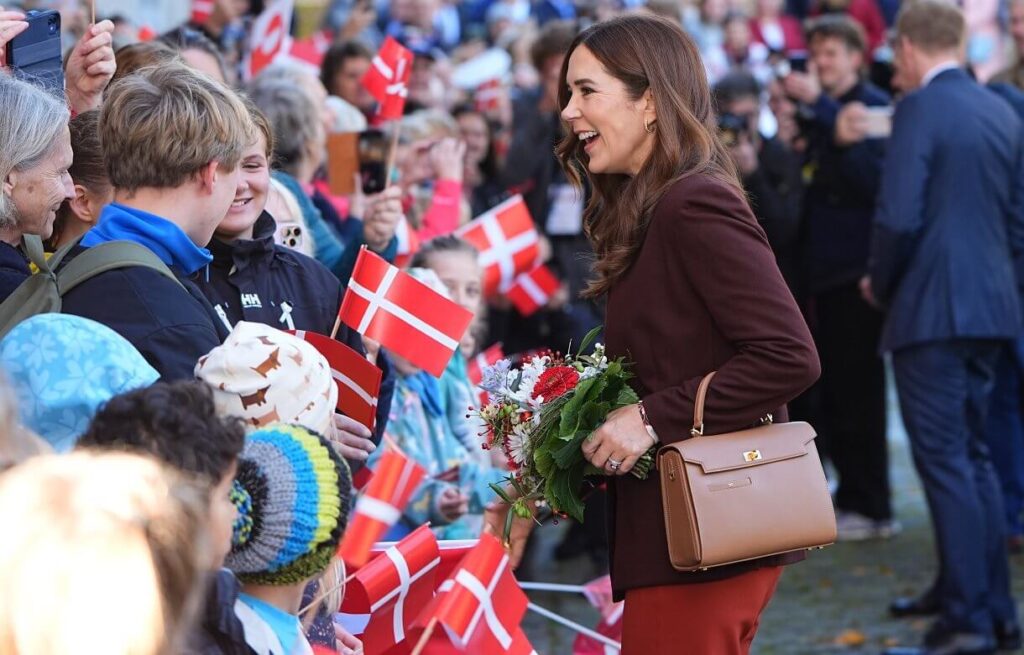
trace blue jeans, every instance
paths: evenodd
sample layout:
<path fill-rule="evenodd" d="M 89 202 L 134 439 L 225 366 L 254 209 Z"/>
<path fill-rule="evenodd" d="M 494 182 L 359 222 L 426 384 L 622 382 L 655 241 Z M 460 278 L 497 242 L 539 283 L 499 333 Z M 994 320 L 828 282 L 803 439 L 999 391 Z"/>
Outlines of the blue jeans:
<path fill-rule="evenodd" d="M 944 623 L 953 630 L 991 636 L 994 621 L 1016 620 L 1016 606 L 1010 593 L 1009 564 L 1006 551 L 1004 513 L 1001 494 L 984 436 L 986 413 L 1002 342 L 964 339 L 919 344 L 893 352 L 893 364 L 903 418 L 910 441 L 914 462 L 922 482 L 932 518 L 939 561 L 938 589 Z"/>

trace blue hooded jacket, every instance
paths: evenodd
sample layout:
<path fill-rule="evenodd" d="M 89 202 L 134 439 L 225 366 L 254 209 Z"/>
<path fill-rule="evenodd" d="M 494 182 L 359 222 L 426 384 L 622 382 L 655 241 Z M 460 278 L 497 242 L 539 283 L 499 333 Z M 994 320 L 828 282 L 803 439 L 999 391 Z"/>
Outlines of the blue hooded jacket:
<path fill-rule="evenodd" d="M 115 240 L 133 241 L 150 249 L 174 272 L 181 286 L 156 271 L 142 267 L 131 267 L 105 272 L 83 283 L 64 296 L 62 312 L 92 319 L 109 327 L 129 341 L 157 371 L 164 381 L 192 379 L 196 361 L 222 342 L 228 332 L 218 320 L 211 305 L 187 277 L 213 260 L 208 251 L 195 245 L 177 225 L 158 216 L 117 204 L 111 204 L 104 208 L 97 225 L 83 238 L 77 251 L 69 254 L 68 261 L 88 247 Z"/>

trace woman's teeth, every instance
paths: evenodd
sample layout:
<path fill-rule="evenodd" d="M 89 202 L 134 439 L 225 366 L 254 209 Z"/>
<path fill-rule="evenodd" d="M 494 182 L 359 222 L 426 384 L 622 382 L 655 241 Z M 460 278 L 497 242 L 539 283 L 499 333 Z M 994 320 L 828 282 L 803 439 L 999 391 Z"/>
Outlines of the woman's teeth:
<path fill-rule="evenodd" d="M 583 141 L 587 141 L 599 135 L 596 131 L 588 131 L 586 132 L 581 132 L 578 136 L 579 140 Z"/>
<path fill-rule="evenodd" d="M 247 199 L 235 200 L 232 204 L 232 208 L 239 208 L 251 202 L 253 198 L 245 198 Z"/>

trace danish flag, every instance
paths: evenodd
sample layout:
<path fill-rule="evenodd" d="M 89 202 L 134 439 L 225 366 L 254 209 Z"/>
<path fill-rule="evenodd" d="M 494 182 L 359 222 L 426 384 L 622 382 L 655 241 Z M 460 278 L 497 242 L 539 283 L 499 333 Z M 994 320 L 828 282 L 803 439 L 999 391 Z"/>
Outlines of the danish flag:
<path fill-rule="evenodd" d="M 319 68 L 322 64 L 325 56 L 330 47 L 334 37 L 333 32 L 327 28 L 313 33 L 313 34 L 307 38 L 295 41 L 290 48 L 290 55 L 295 58 L 311 64 Z"/>
<path fill-rule="evenodd" d="M 477 355 L 467 363 L 467 371 L 470 382 L 475 386 L 479 385 L 482 382 L 484 369 L 493 365 L 505 357 L 502 349 L 504 344 L 496 343 Z"/>
<path fill-rule="evenodd" d="M 364 247 L 360 252 L 339 313 L 342 321 L 360 333 L 407 359 L 416 366 L 440 377 L 473 318 L 473 314 L 397 268 Z"/>
<path fill-rule="evenodd" d="M 290 33 L 295 0 L 276 0 L 268 6 L 253 24 L 250 40 L 250 52 L 246 58 L 243 70 L 247 79 L 252 79 L 277 58 L 290 50 L 292 41 Z"/>
<path fill-rule="evenodd" d="M 400 452 L 388 449 L 382 456 L 365 491 L 356 502 L 352 518 L 341 542 L 338 553 L 349 566 L 359 567 L 366 563 L 374 543 L 391 527 L 398 521 L 402 513 L 426 472 L 423 468 Z"/>
<path fill-rule="evenodd" d="M 362 83 L 379 104 L 377 117 L 382 120 L 394 120 L 402 117 L 406 98 L 408 94 L 407 85 L 411 75 L 413 54 L 392 37 L 388 36 L 385 40 L 379 52 L 372 60 L 372 64 L 362 79 Z"/>
<path fill-rule="evenodd" d="M 406 630 L 433 598 L 436 571 L 441 560 L 437 539 L 428 526 L 424 525 L 371 560 L 354 574 L 354 579 L 346 591 L 341 611 L 345 613 L 370 614 L 369 621 L 361 637 L 367 655 L 381 655 L 406 639 Z"/>
<path fill-rule="evenodd" d="M 524 318 L 530 316 L 546 305 L 559 289 L 562 284 L 547 266 L 541 265 L 527 273 L 524 273 L 515 278 L 514 284 L 505 294 Z"/>
<path fill-rule="evenodd" d="M 474 245 L 480 253 L 479 262 L 484 271 L 485 294 L 490 297 L 511 287 L 516 276 L 535 267 L 539 256 L 539 237 L 522 196 L 517 195 L 479 217 L 456 231 L 457 235 Z"/>
<path fill-rule="evenodd" d="M 195 24 L 202 25 L 208 21 L 212 14 L 215 7 L 215 0 L 193 0 L 192 5 L 191 22 Z"/>
<path fill-rule="evenodd" d="M 602 617 L 596 628 L 596 632 L 618 642 L 622 642 L 624 602 L 613 602 L 610 577 L 606 575 L 585 585 L 584 590 L 584 595 L 594 607 L 598 609 Z M 577 636 L 573 648 L 573 655 L 618 655 L 620 651 L 613 647 L 602 643 L 583 634 Z"/>
<path fill-rule="evenodd" d="M 312 332 L 297 330 L 292 333 L 309 343 L 326 358 L 338 388 L 337 410 L 361 423 L 370 430 L 374 429 L 382 371 L 355 350 L 336 340 L 324 335 Z"/>
<path fill-rule="evenodd" d="M 475 94 L 475 108 L 477 112 L 485 113 L 493 111 L 499 108 L 503 90 L 502 80 L 495 78 L 484 83 L 477 87 Z"/>
<path fill-rule="evenodd" d="M 461 650 L 480 655 L 496 655 L 519 651 L 525 655 L 532 651 L 519 626 L 527 607 L 527 598 L 512 575 L 508 557 L 499 541 L 490 535 L 483 535 L 476 546 L 463 559 L 450 577 L 441 584 L 438 595 L 430 606 L 417 618 L 415 626 L 420 631 L 434 620 L 445 627 L 449 638 Z"/>
<path fill-rule="evenodd" d="M 411 228 L 405 216 L 402 216 L 396 227 L 395 236 L 397 240 L 397 253 L 395 259 L 395 265 L 402 269 L 406 268 L 415 253 L 419 250 L 420 244 L 420 240 L 418 236 Z"/>

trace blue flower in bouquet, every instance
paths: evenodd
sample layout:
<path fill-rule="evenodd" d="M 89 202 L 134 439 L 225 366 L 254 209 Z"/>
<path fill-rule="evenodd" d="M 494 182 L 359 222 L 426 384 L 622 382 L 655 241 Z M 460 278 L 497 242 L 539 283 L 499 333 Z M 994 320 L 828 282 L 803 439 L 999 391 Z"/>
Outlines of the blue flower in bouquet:
<path fill-rule="evenodd" d="M 483 390 L 493 394 L 499 394 L 507 390 L 508 378 L 512 363 L 510 359 L 503 359 L 490 366 L 485 367 L 482 373 L 482 380 L 479 386 Z"/>

